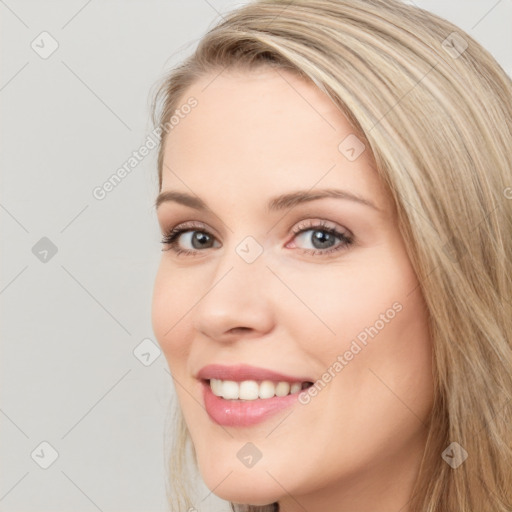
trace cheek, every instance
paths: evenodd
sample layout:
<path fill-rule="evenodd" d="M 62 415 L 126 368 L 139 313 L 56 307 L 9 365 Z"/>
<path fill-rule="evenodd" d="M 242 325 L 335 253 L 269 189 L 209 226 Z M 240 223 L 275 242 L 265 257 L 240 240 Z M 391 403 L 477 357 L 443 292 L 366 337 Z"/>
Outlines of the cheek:
<path fill-rule="evenodd" d="M 317 466 L 324 468 L 318 478 L 334 478 L 343 472 L 370 465 L 377 460 L 390 460 L 406 446 L 417 446 L 416 442 L 423 434 L 432 405 L 434 393 L 432 373 L 431 346 L 427 310 L 411 267 L 399 260 L 382 254 L 379 265 L 341 270 L 334 280 L 332 268 L 323 280 L 302 280 L 303 288 L 297 293 L 312 300 L 308 304 L 315 312 L 336 334 L 331 333 L 311 315 L 295 315 L 300 320 L 294 338 L 302 341 L 302 348 L 314 363 L 319 378 L 318 391 L 304 407 L 300 418 L 303 430 L 317 433 L 316 439 L 331 439 L 329 449 L 333 452 L 326 455 L 319 442 L 303 448 L 304 455 L 315 468 L 314 459 L 320 455 Z M 343 460 L 338 456 L 344 454 Z"/>
<path fill-rule="evenodd" d="M 424 313 L 415 293 L 411 293 L 417 286 L 417 280 L 407 258 L 400 252 L 383 247 L 382 250 L 362 251 L 349 256 L 340 263 L 319 265 L 305 272 L 302 267 L 277 269 L 297 299 L 291 296 L 288 289 L 283 291 L 282 301 L 287 304 L 286 312 L 282 310 L 283 320 L 287 327 L 296 326 L 292 337 L 296 340 L 301 340 L 302 348 L 310 352 L 311 356 L 325 366 L 339 354 L 350 348 L 351 341 L 357 338 L 363 343 L 371 339 L 371 334 L 375 332 L 375 325 L 379 333 L 390 332 L 389 325 L 402 323 L 404 317 L 419 320 Z"/>
<path fill-rule="evenodd" d="M 175 278 L 175 273 L 166 268 L 165 262 L 162 262 L 158 270 L 155 280 L 153 291 L 151 317 L 153 331 L 168 362 L 171 373 L 182 366 L 177 364 L 188 352 L 189 345 L 185 331 L 187 314 L 194 302 L 194 295 L 189 286 L 181 280 Z"/>
<path fill-rule="evenodd" d="M 346 304 L 348 323 L 345 359 L 351 358 L 344 370 L 346 379 L 350 382 L 351 396 L 345 397 L 355 409 L 359 409 L 362 419 L 366 416 L 367 426 L 381 417 L 381 430 L 396 428 L 402 430 L 403 435 L 411 434 L 426 421 L 433 402 L 432 351 L 427 311 L 416 277 L 407 259 L 383 258 L 373 271 L 361 273 L 360 286 L 352 302 Z"/>
<path fill-rule="evenodd" d="M 368 253 L 371 257 L 346 260 L 343 266 L 320 267 L 313 275 L 303 273 L 294 280 L 298 297 L 307 297 L 309 308 L 314 315 L 302 310 L 299 315 L 299 305 L 294 309 L 295 325 L 294 339 L 301 340 L 301 349 L 307 353 L 320 379 L 329 383 L 319 392 L 334 404 L 339 400 L 360 412 L 360 418 L 364 417 L 372 425 L 379 413 L 388 418 L 385 403 L 404 408 L 400 400 L 417 408 L 414 413 L 423 418 L 428 414 L 433 396 L 431 343 L 428 322 L 428 313 L 414 272 L 404 251 L 388 245 L 385 250 Z M 333 415 L 337 409 L 333 406 Z"/>

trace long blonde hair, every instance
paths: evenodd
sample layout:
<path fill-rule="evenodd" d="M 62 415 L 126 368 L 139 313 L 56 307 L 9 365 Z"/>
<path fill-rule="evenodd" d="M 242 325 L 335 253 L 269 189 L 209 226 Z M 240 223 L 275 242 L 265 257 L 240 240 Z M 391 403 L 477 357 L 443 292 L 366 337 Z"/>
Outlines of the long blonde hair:
<path fill-rule="evenodd" d="M 339 107 L 375 158 L 377 169 L 395 202 L 399 216 L 399 226 L 428 307 L 434 350 L 435 399 L 421 468 L 409 506 L 412 512 L 511 512 L 512 506 L 512 81 L 488 51 L 457 26 L 425 10 L 393 0 L 259 0 L 232 11 L 200 40 L 195 52 L 165 76 L 154 98 L 153 123 L 163 127 L 185 99 L 188 86 L 207 73 L 215 76 L 226 68 L 250 69 L 262 65 L 291 70 L 315 84 Z M 177 432 L 169 466 L 172 487 L 178 489 L 190 439 L 184 419 L 177 410 Z M 441 454 L 454 441 L 468 453 L 466 461 L 455 469 L 444 461 Z M 192 505 L 186 494 L 169 493 L 169 502 L 181 511 Z M 278 511 L 278 505 L 256 506 L 231 504 L 232 511 Z M 163 133 L 158 158 L 159 183 L 161 187 L 166 129 Z"/>

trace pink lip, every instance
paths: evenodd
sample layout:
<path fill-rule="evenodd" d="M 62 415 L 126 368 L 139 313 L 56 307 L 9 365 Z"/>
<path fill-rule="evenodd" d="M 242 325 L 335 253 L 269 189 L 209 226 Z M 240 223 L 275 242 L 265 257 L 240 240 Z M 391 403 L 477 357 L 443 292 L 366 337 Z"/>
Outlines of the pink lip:
<path fill-rule="evenodd" d="M 237 382 L 248 380 L 253 380 L 257 381 L 270 380 L 274 382 L 312 382 L 311 378 L 307 377 L 287 375 L 270 370 L 243 364 L 228 366 L 216 364 L 204 366 L 195 377 L 201 380 L 205 408 L 210 418 L 219 425 L 228 426 L 247 427 L 263 421 L 287 407 L 297 402 L 300 392 L 281 397 L 275 397 L 267 399 L 243 400 L 230 400 L 214 395 L 209 384 L 208 379 L 231 380 Z"/>
<path fill-rule="evenodd" d="M 228 400 L 214 395 L 208 382 L 202 380 L 204 404 L 208 415 L 215 423 L 224 426 L 247 427 L 263 421 L 287 407 L 297 402 L 300 392 L 281 397 L 275 397 L 267 399 L 243 400 Z"/>
<path fill-rule="evenodd" d="M 246 380 L 257 380 L 255 381 L 270 380 L 276 382 L 288 382 L 292 383 L 297 382 L 314 382 L 310 377 L 296 376 L 291 376 L 265 369 L 243 364 L 228 366 L 216 364 L 212 364 L 204 367 L 199 371 L 196 377 L 203 380 L 215 379 L 228 380 L 239 382 Z"/>

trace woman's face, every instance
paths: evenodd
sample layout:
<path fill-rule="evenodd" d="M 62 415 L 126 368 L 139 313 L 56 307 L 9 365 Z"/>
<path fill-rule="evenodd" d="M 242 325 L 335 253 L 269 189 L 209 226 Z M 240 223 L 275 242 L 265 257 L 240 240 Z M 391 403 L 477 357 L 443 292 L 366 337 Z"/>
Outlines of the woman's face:
<path fill-rule="evenodd" d="M 368 148 L 364 149 L 344 116 L 320 90 L 287 71 L 264 69 L 248 72 L 229 70 L 202 78 L 188 89 L 181 102 L 195 96 L 197 105 L 182 115 L 169 133 L 165 147 L 162 193 L 157 210 L 162 233 L 183 227 L 172 245 L 165 243 L 154 289 L 152 318 L 154 331 L 167 359 L 205 484 L 219 497 L 238 503 L 262 504 L 279 501 L 283 510 L 316 510 L 334 504 L 353 510 L 396 510 L 405 505 L 422 454 L 433 397 L 431 354 L 426 307 L 399 231 L 391 199 L 379 179 Z"/>

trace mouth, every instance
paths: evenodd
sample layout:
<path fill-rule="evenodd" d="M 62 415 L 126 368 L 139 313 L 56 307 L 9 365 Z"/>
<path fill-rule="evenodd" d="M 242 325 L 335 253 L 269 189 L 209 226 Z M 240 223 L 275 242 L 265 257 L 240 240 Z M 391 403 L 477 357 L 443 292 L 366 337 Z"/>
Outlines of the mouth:
<path fill-rule="evenodd" d="M 302 391 L 313 385 L 313 381 L 309 377 L 288 375 L 273 370 L 242 364 L 228 366 L 216 364 L 211 364 L 202 368 L 195 376 L 201 384 L 204 406 L 209 417 L 214 423 L 224 426 L 247 427 L 263 422 L 280 411 L 300 402 L 299 397 Z"/>
<path fill-rule="evenodd" d="M 242 401 L 263 400 L 267 400 L 276 397 L 283 397 L 297 394 L 301 391 L 308 388 L 314 384 L 310 381 L 298 382 L 263 380 L 259 381 L 255 380 L 246 380 L 240 381 L 216 379 L 212 378 L 203 380 L 204 384 L 210 387 L 212 393 L 217 397 L 227 400 L 238 400 Z"/>
<path fill-rule="evenodd" d="M 203 403 L 208 416 L 212 422 L 225 427 L 247 428 L 257 424 L 263 423 L 273 416 L 286 409 L 296 405 L 300 402 L 299 396 L 302 391 L 312 386 L 313 382 L 288 382 L 284 381 L 274 382 L 266 380 L 261 382 L 248 380 L 239 382 L 216 379 L 200 380 L 203 390 Z"/>

